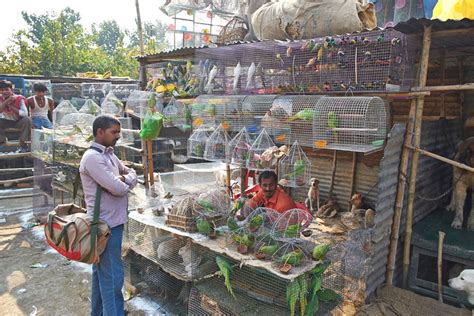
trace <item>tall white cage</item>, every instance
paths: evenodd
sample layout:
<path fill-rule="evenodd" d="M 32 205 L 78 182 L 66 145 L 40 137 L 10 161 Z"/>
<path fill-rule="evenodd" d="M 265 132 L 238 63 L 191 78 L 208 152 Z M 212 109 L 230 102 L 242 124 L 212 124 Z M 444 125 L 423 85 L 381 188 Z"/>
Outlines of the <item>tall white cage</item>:
<path fill-rule="evenodd" d="M 316 107 L 319 114 L 314 116 L 313 125 L 313 147 L 319 149 L 329 149 L 345 151 L 362 152 L 367 153 L 378 149 L 383 146 L 388 130 L 388 123 L 386 109 L 383 100 L 379 97 L 324 97 L 317 103 Z"/>
<path fill-rule="evenodd" d="M 207 140 L 206 143 L 204 155 L 204 159 L 212 161 L 219 161 L 226 162 L 226 151 L 227 151 L 226 147 L 228 146 L 230 138 L 228 134 L 221 124 L 217 129 L 213 132 Z"/>
<path fill-rule="evenodd" d="M 302 148 L 296 140 L 291 147 L 288 153 L 285 157 L 280 160 L 278 169 L 279 179 L 279 184 L 288 187 L 299 187 L 304 186 L 309 184 L 311 176 L 311 163 L 304 152 Z"/>
<path fill-rule="evenodd" d="M 271 125 L 271 133 L 276 143 L 285 144 L 290 144 L 297 140 L 301 146 L 312 147 L 312 128 L 314 116 L 318 113 L 316 106 L 317 102 L 324 96 L 312 95 L 295 95 L 293 96 L 280 96 L 274 100 L 269 113 L 262 121 L 262 126 Z"/>
<path fill-rule="evenodd" d="M 187 155 L 190 159 L 191 158 L 203 159 L 206 146 L 206 142 L 209 137 L 209 130 L 206 129 L 202 127 L 200 127 L 194 131 L 188 140 L 187 145 Z"/>
<path fill-rule="evenodd" d="M 244 126 L 241 131 L 232 139 L 227 147 L 228 152 L 227 155 L 227 160 L 231 163 L 243 167 L 245 167 L 250 154 L 251 145 L 251 141 L 247 131 Z"/>
<path fill-rule="evenodd" d="M 277 166 L 272 165 L 273 157 L 273 152 L 276 148 L 275 144 L 264 127 L 256 139 L 253 143 L 250 150 L 249 158 L 247 161 L 247 168 L 251 170 L 256 170 L 273 169 Z"/>
<path fill-rule="evenodd" d="M 261 130 L 261 126 L 262 120 L 266 114 L 270 109 L 274 100 L 279 96 L 277 95 L 250 95 L 245 98 L 242 104 L 242 114 L 238 120 L 238 124 L 240 128 L 245 127 L 250 134 L 258 134 Z"/>

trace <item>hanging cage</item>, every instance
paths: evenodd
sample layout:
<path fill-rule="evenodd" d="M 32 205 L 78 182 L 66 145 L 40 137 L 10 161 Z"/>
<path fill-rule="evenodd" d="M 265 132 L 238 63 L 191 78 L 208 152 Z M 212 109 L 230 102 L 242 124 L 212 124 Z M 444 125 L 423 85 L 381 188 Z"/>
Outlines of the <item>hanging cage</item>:
<path fill-rule="evenodd" d="M 241 167 L 245 167 L 250 154 L 251 143 L 250 138 L 245 127 L 243 127 L 241 131 L 230 141 L 228 147 L 227 159 L 230 163 L 241 166 Z"/>
<path fill-rule="evenodd" d="M 226 148 L 228 145 L 230 138 L 228 134 L 221 124 L 210 136 L 206 141 L 205 151 L 204 154 L 204 159 L 214 161 L 219 161 L 226 162 Z"/>
<path fill-rule="evenodd" d="M 285 157 L 281 159 L 278 165 L 279 180 L 279 184 L 280 184 L 286 187 L 299 187 L 304 186 L 309 184 L 311 176 L 311 163 L 304 152 L 302 148 L 296 140 L 291 147 L 288 153 Z"/>
<path fill-rule="evenodd" d="M 242 114 L 239 120 L 241 127 L 246 127 L 249 134 L 258 134 L 262 128 L 261 124 L 263 119 L 265 115 L 270 109 L 274 100 L 279 96 L 277 95 L 250 95 L 245 98 L 242 104 Z"/>
<path fill-rule="evenodd" d="M 247 161 L 247 168 L 253 170 L 274 169 L 276 166 L 272 164 L 273 158 L 273 151 L 277 148 L 271 138 L 264 127 L 256 139 L 253 143 L 250 149 L 249 159 Z"/>
<path fill-rule="evenodd" d="M 314 116 L 318 114 L 316 107 L 317 102 L 324 96 L 310 95 L 296 95 L 294 96 L 281 96 L 275 99 L 270 110 L 262 121 L 262 127 L 271 126 L 271 133 L 276 143 L 286 144 L 290 144 L 296 141 L 302 146 L 312 147 L 312 128 Z"/>
<path fill-rule="evenodd" d="M 156 110 L 161 113 L 163 112 L 163 106 L 161 98 L 157 96 L 154 92 L 144 91 L 140 91 L 136 90 L 131 92 L 127 100 L 126 105 L 126 113 L 135 117 L 144 118 L 149 107 L 149 102 L 151 98 L 155 98 L 156 102 Z"/>
<path fill-rule="evenodd" d="M 320 149 L 328 149 L 359 152 L 368 152 L 376 150 L 383 146 L 388 130 L 388 123 L 385 105 L 382 99 L 378 97 L 325 97 L 320 99 L 316 107 L 320 114 L 315 116 L 313 122 L 313 147 Z"/>
<path fill-rule="evenodd" d="M 209 136 L 209 130 L 206 129 L 202 127 L 194 131 L 193 133 L 188 140 L 187 145 L 187 155 L 190 159 L 191 158 L 203 159 L 206 146 L 206 141 L 208 140 Z"/>

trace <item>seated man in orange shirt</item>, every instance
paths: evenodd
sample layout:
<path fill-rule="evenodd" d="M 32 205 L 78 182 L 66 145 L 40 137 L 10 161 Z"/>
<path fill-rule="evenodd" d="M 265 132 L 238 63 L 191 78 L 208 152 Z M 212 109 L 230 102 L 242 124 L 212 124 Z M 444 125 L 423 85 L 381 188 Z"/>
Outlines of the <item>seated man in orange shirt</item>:
<path fill-rule="evenodd" d="M 277 185 L 277 176 L 275 172 L 267 170 L 259 174 L 258 181 L 259 185 L 261 189 L 252 199 L 248 201 L 244 208 L 243 212 L 244 216 L 248 216 L 250 212 L 258 207 L 262 207 L 269 208 L 275 210 L 280 213 L 282 213 L 290 209 L 297 208 L 297 206 L 290 196 L 284 192 L 284 190 Z"/>

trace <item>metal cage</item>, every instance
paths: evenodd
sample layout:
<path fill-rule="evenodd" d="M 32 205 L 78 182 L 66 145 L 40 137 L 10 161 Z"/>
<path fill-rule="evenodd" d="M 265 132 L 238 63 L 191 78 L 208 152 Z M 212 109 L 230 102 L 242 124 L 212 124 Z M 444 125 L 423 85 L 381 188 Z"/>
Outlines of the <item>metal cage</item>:
<path fill-rule="evenodd" d="M 246 164 L 250 154 L 251 143 L 250 138 L 245 127 L 243 127 L 241 131 L 230 141 L 227 147 L 228 152 L 227 153 L 227 159 L 230 163 L 244 167 Z"/>
<path fill-rule="evenodd" d="M 386 110 L 385 105 L 382 99 L 378 97 L 325 97 L 320 99 L 316 107 L 317 111 L 313 121 L 313 144 L 314 148 L 361 152 L 369 152 L 381 147 L 384 143 L 388 131 Z"/>
<path fill-rule="evenodd" d="M 228 143 L 229 145 L 230 138 L 228 134 L 221 124 L 210 136 L 207 140 L 206 143 L 204 155 L 204 159 L 212 161 L 219 161 L 226 162 L 226 154 Z"/>
<path fill-rule="evenodd" d="M 265 128 L 263 128 L 259 135 L 252 144 L 247 162 L 247 168 L 251 170 L 261 170 L 266 169 L 271 167 L 267 163 L 271 162 L 263 157 L 262 157 L 265 152 L 272 147 L 276 147 L 273 141 L 267 132 Z M 271 158 L 271 156 L 267 158 Z"/>
<path fill-rule="evenodd" d="M 206 142 L 209 137 L 209 130 L 206 129 L 202 127 L 194 131 L 193 133 L 188 140 L 187 145 L 187 156 L 191 158 L 202 159 L 204 159 L 204 153 L 206 146 Z"/>
<path fill-rule="evenodd" d="M 82 83 L 81 86 L 81 96 L 84 98 L 89 99 L 93 99 L 96 103 L 100 103 L 103 98 L 105 98 L 112 88 L 111 83 Z"/>
<path fill-rule="evenodd" d="M 136 90 L 131 92 L 127 100 L 126 105 L 126 113 L 137 117 L 144 118 L 144 117 L 148 108 L 148 101 L 152 96 L 154 92 Z M 158 111 L 163 112 L 163 106 L 161 100 L 157 100 L 157 105 Z"/>
<path fill-rule="evenodd" d="M 258 134 L 261 130 L 262 119 L 263 119 L 265 115 L 270 109 L 274 100 L 279 96 L 277 95 L 250 95 L 245 98 L 242 104 L 242 114 L 238 120 L 238 124 L 240 128 L 245 127 L 249 133 L 254 135 Z"/>
<path fill-rule="evenodd" d="M 307 157 L 303 150 L 296 140 L 291 147 L 288 153 L 284 158 L 280 160 L 278 167 L 279 179 L 279 184 L 288 187 L 299 187 L 308 185 L 310 181 L 311 175 L 311 161 Z"/>

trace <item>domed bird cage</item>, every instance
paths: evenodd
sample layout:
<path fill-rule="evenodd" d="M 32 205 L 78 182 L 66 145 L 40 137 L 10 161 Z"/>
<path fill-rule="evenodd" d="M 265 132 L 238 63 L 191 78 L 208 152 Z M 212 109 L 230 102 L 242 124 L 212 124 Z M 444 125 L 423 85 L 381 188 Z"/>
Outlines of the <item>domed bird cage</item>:
<path fill-rule="evenodd" d="M 288 153 L 285 157 L 281 159 L 278 166 L 279 180 L 280 184 L 286 187 L 300 187 L 309 184 L 311 176 L 311 163 L 310 161 L 297 141 L 295 141 L 291 147 Z"/>
<path fill-rule="evenodd" d="M 271 138 L 264 127 L 256 139 L 251 146 L 249 158 L 247 162 L 247 168 L 253 170 L 273 169 L 275 167 L 270 164 L 273 159 L 272 148 L 276 148 L 275 144 Z"/>
<path fill-rule="evenodd" d="M 206 141 L 208 140 L 209 136 L 209 130 L 206 129 L 202 127 L 200 127 L 193 132 L 188 140 L 187 144 L 188 148 L 187 149 L 187 155 L 190 159 L 191 158 L 203 159 L 206 146 Z"/>
<path fill-rule="evenodd" d="M 314 148 L 359 152 L 370 152 L 378 149 L 383 146 L 388 130 L 388 123 L 385 105 L 383 101 L 380 97 L 323 97 L 318 102 L 316 108 L 319 112 L 319 115 L 314 117 L 313 124 L 313 144 Z"/>
<path fill-rule="evenodd" d="M 193 128 L 208 127 L 214 127 L 217 125 L 216 116 L 217 108 L 223 107 L 221 97 L 217 96 L 207 95 L 199 95 L 191 105 L 191 110 L 192 122 Z"/>
<path fill-rule="evenodd" d="M 269 113 L 269 119 L 267 124 L 271 125 L 272 129 L 272 135 L 276 143 L 289 144 L 297 140 L 300 145 L 309 147 L 313 147 L 312 134 L 314 116 L 318 116 L 319 112 L 316 108 L 316 103 L 324 96 L 310 95 L 296 95 L 294 96 L 281 96 L 274 100 Z M 262 121 L 262 126 L 264 125 L 265 117 Z"/>
<path fill-rule="evenodd" d="M 164 120 L 164 127 L 170 127 L 174 126 L 180 128 L 184 130 L 191 128 L 191 110 L 181 102 L 177 101 L 174 97 L 172 97 L 167 105 L 163 110 Z"/>
<path fill-rule="evenodd" d="M 123 112 L 123 103 L 115 96 L 113 92 L 109 92 L 102 102 L 101 105 L 102 110 L 103 114 L 107 114 L 118 117 L 122 116 Z"/>
<path fill-rule="evenodd" d="M 312 215 L 307 211 L 300 209 L 294 208 L 296 209 L 291 209 L 279 215 L 279 216 L 275 221 L 272 227 L 271 231 L 271 235 L 274 240 L 283 241 L 289 241 L 295 239 L 300 239 L 302 233 L 311 223 L 313 219 Z"/>
<path fill-rule="evenodd" d="M 227 147 L 230 140 L 230 138 L 228 134 L 221 124 L 210 136 L 206 141 L 206 143 L 204 155 L 204 159 L 214 161 L 220 161 L 225 162 L 227 161 L 226 156 Z"/>
<path fill-rule="evenodd" d="M 251 142 L 250 138 L 245 127 L 243 127 L 241 131 L 232 139 L 227 147 L 228 151 L 227 155 L 227 159 L 230 163 L 241 166 L 241 167 L 245 167 L 250 154 Z"/>
<path fill-rule="evenodd" d="M 249 95 L 243 100 L 242 107 L 242 114 L 239 121 L 240 128 L 246 127 L 249 134 L 258 134 L 262 128 L 261 124 L 264 117 L 270 109 L 274 100 L 279 96 L 275 95 Z"/>
<path fill-rule="evenodd" d="M 156 108 L 158 112 L 163 113 L 163 106 L 161 98 L 157 97 L 154 92 L 146 91 L 140 91 L 136 90 L 131 92 L 127 100 L 126 105 L 126 113 L 136 117 L 144 118 L 148 107 L 148 102 L 154 94 L 156 99 Z"/>
<path fill-rule="evenodd" d="M 83 113 L 90 114 L 96 116 L 98 116 L 102 114 L 102 110 L 93 100 L 89 99 L 87 99 L 82 107 L 80 108 L 79 113 Z"/>

